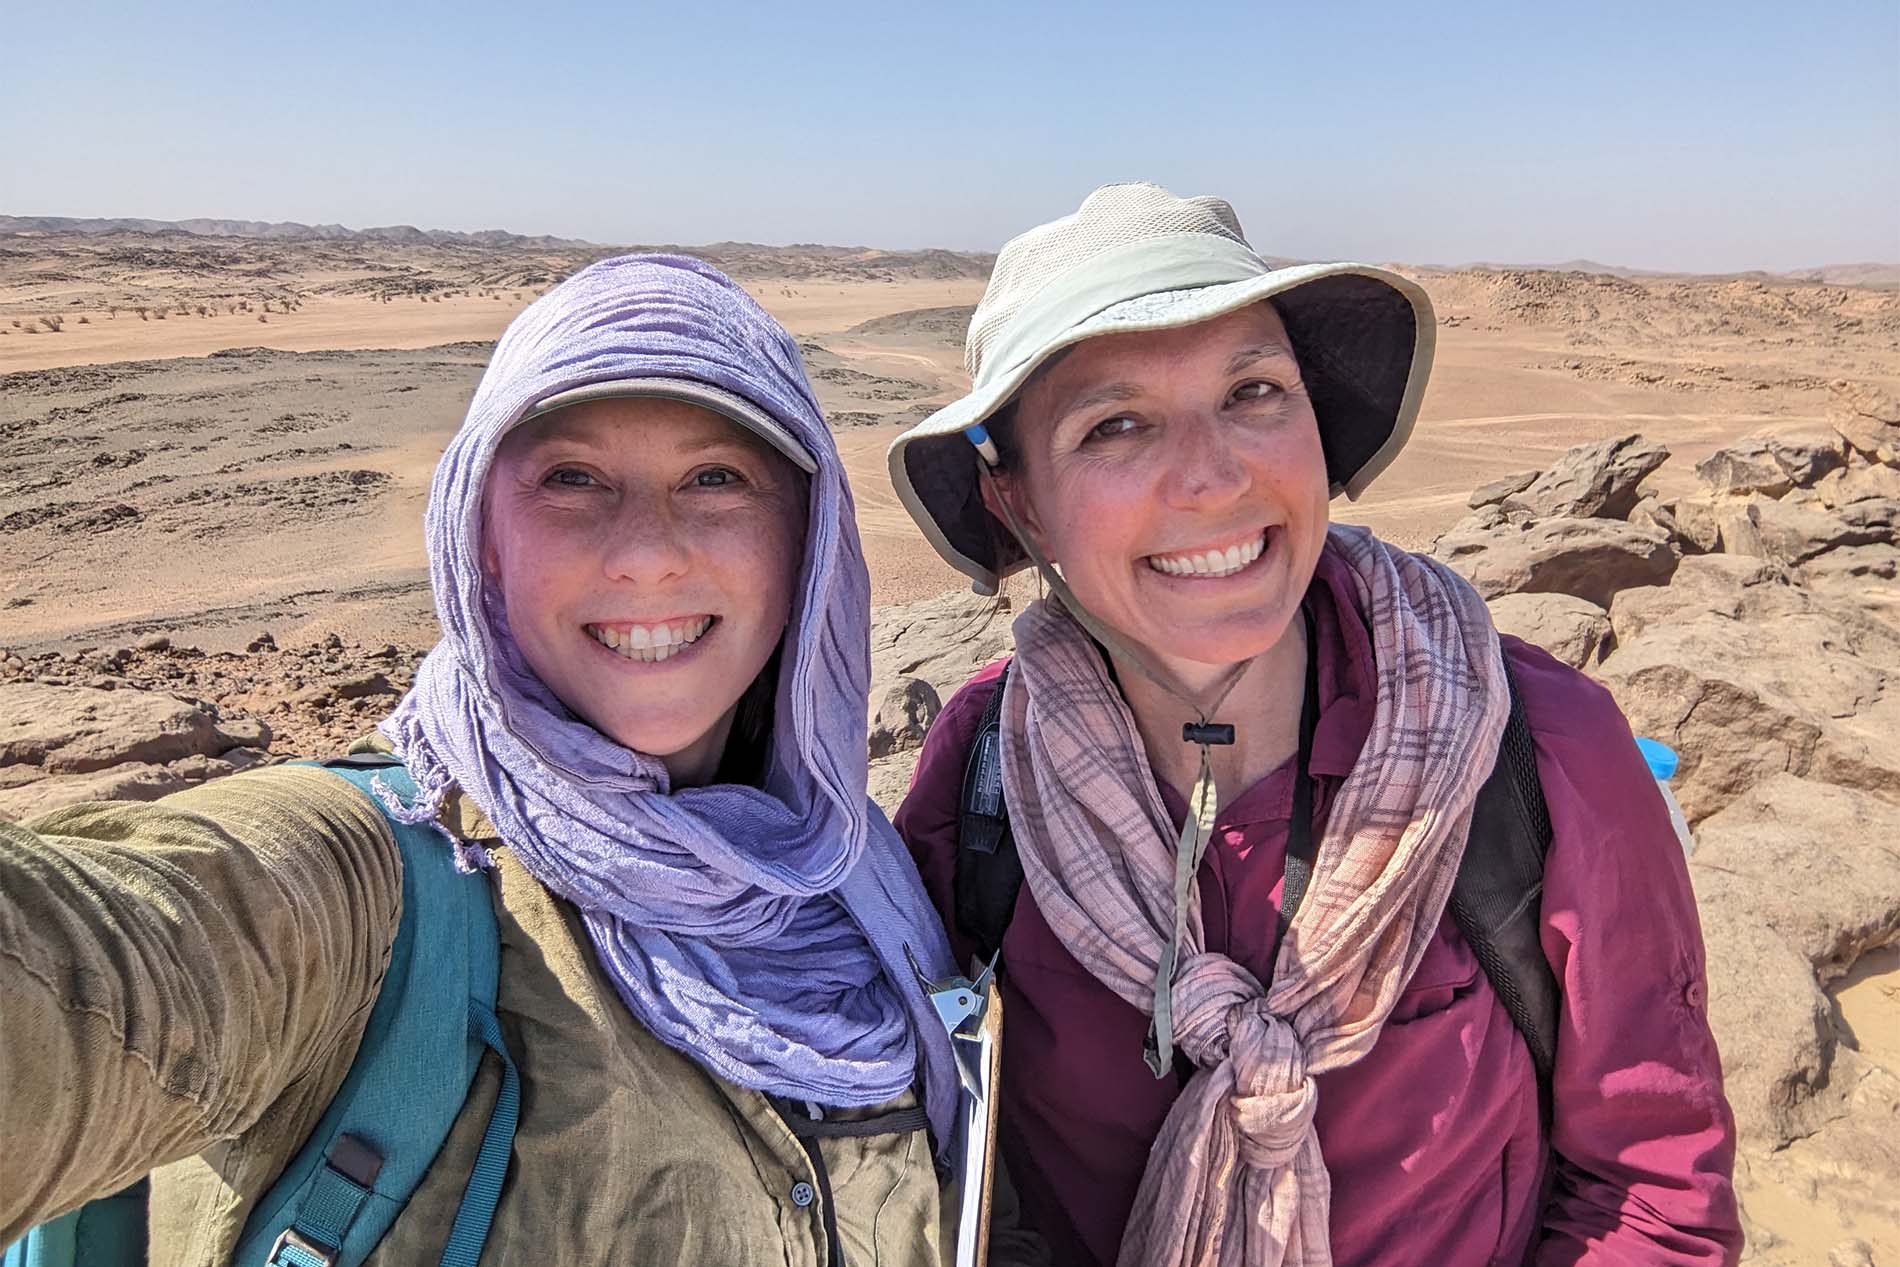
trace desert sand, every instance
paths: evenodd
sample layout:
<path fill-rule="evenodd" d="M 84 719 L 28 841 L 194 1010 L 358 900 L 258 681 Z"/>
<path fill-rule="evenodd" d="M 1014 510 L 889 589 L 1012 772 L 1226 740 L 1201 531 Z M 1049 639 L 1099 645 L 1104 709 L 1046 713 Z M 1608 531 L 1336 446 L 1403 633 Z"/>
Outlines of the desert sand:
<path fill-rule="evenodd" d="M 261 242 L 168 235 L 18 236 L 0 240 L 0 644 L 31 649 L 100 642 L 159 627 L 214 648 L 238 646 L 264 625 L 293 641 L 307 630 L 410 643 L 430 634 L 419 527 L 433 461 L 464 410 L 492 340 L 546 286 L 606 248 L 484 250 L 417 245 Z M 1658 480 L 1683 479 L 1694 460 L 1739 435 L 1821 417 L 1830 378 L 1900 385 L 1900 291 L 1768 278 L 1652 278 L 1500 269 L 1410 271 L 1432 292 L 1439 314 L 1437 365 L 1412 445 L 1357 504 L 1337 503 L 1335 515 L 1420 547 L 1461 516 L 1469 489 L 1495 476 L 1543 463 L 1575 442 L 1638 430 L 1678 454 Z M 892 435 L 963 389 L 961 334 L 990 262 L 982 256 L 726 246 L 697 249 L 740 279 L 798 337 L 851 472 L 877 602 L 913 600 L 961 583 L 922 543 L 891 492 L 882 455 Z"/>
<path fill-rule="evenodd" d="M 548 285 L 607 249 L 571 245 L 489 248 L 377 242 L 272 242 L 166 234 L 0 235 L 0 657 L 125 647 L 155 635 L 214 653 L 240 651 L 263 630 L 322 664 L 320 645 L 388 646 L 387 664 L 407 664 L 434 639 L 420 528 L 434 462 L 465 409 L 495 336 Z M 1826 416 L 1829 381 L 1845 379 L 1900 393 L 1900 288 L 1771 277 L 1659 277 L 1503 268 L 1402 269 L 1425 284 L 1439 311 L 1437 366 L 1411 446 L 1358 503 L 1335 503 L 1335 516 L 1419 549 L 1464 516 L 1475 485 L 1548 462 L 1574 444 L 1638 431 L 1676 454 L 1651 483 L 1664 496 L 1688 490 L 1694 461 L 1751 432 L 1807 429 Z M 962 586 L 911 526 L 885 476 L 884 450 L 895 433 L 963 390 L 962 333 L 991 261 L 985 256 L 725 245 L 694 249 L 736 276 L 796 335 L 852 476 L 876 604 L 908 602 Z M 1815 1213 L 1824 1172 L 1798 1184 L 1758 1183 L 1748 1198 L 1751 1219 L 1781 1238 L 1774 1262 L 1820 1262 L 1851 1231 L 1886 1256 L 1900 1252 L 1900 1227 L 1877 1222 L 1844 1229 Z M 1868 1058 L 1900 1073 L 1900 961 L 1893 948 L 1869 955 L 1831 990 L 1839 1026 Z"/>

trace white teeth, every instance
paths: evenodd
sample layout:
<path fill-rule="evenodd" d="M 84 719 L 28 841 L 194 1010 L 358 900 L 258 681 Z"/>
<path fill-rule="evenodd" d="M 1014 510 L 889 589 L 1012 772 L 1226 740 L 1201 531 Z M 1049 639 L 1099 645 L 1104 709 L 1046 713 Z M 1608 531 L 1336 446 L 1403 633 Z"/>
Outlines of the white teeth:
<path fill-rule="evenodd" d="M 1232 546 L 1223 551 L 1218 550 L 1184 555 L 1153 555 L 1147 561 L 1151 567 L 1166 574 L 1178 576 L 1203 575 L 1216 578 L 1230 575 L 1244 568 L 1260 557 L 1264 550 L 1266 537 L 1264 531 L 1259 538 L 1249 544 Z"/>
<path fill-rule="evenodd" d="M 586 627 L 589 634 L 604 645 L 619 652 L 625 658 L 643 663 L 656 663 L 670 658 L 701 637 L 714 621 L 710 615 L 682 624 L 647 627 L 634 625 L 623 632 L 591 625 Z"/>

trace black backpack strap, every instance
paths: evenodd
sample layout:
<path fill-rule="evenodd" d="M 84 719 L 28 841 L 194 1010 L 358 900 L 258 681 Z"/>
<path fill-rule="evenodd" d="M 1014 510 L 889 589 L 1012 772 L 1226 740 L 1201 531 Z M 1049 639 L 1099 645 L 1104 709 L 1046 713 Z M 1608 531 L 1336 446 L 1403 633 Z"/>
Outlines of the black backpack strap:
<path fill-rule="evenodd" d="M 315 762 L 325 768 L 334 769 L 379 769 L 402 764 L 402 760 L 393 753 L 372 751 L 332 757 Z"/>
<path fill-rule="evenodd" d="M 953 885 L 954 916 L 957 930 L 974 942 L 980 960 L 987 963 L 998 953 L 1025 876 L 1009 826 L 1003 786 L 1000 729 L 1001 708 L 1011 666 L 1007 664 L 984 710 L 967 757 L 958 810 L 958 836 Z"/>
<path fill-rule="evenodd" d="M 1496 766 L 1478 794 L 1468 841 L 1449 902 L 1450 913 L 1528 1047 L 1537 1076 L 1541 1102 L 1548 1122 L 1561 993 L 1560 985 L 1543 953 L 1540 937 L 1542 880 L 1553 828 L 1537 771 L 1533 742 L 1517 687 L 1506 665 L 1511 707 Z"/>
<path fill-rule="evenodd" d="M 1536 765 L 1533 742 L 1514 678 L 1506 667 L 1511 709 L 1496 763 L 1475 803 L 1470 836 L 1447 908 L 1529 1049 L 1539 1085 L 1540 1099 L 1548 1121 L 1561 988 L 1542 951 L 1540 935 L 1542 879 L 1552 828 Z M 985 962 L 999 951 L 1024 879 L 1009 825 L 1001 777 L 1000 714 L 1007 668 L 983 714 L 967 759 L 958 816 L 958 842 L 954 878 L 954 913 L 957 930 L 971 939 Z"/>

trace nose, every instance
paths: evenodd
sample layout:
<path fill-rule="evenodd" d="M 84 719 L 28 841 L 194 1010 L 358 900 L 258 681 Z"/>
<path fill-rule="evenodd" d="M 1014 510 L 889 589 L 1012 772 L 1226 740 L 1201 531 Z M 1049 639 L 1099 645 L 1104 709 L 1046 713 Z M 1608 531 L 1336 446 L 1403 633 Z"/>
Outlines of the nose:
<path fill-rule="evenodd" d="M 603 519 L 601 527 L 601 554 L 604 572 L 609 580 L 626 581 L 645 586 L 657 584 L 685 574 L 690 562 L 690 537 L 686 527 L 666 496 L 630 495 L 622 497 L 615 513 Z"/>
<path fill-rule="evenodd" d="M 1173 430 L 1174 443 L 1167 447 L 1169 468 L 1166 486 L 1170 501 L 1183 508 L 1197 509 L 1227 503 L 1245 492 L 1250 484 L 1250 474 L 1236 449 L 1230 427 L 1217 417 L 1202 415 L 1184 419 Z"/>

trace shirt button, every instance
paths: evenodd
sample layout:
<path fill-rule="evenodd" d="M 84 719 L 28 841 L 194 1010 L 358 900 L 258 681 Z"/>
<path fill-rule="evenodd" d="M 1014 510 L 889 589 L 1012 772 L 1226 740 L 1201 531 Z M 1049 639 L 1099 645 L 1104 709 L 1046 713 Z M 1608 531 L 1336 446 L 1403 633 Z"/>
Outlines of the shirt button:
<path fill-rule="evenodd" d="M 809 1183 L 799 1182 L 791 1188 L 790 1197 L 794 1204 L 802 1208 L 810 1206 L 815 1199 L 815 1191 Z"/>
<path fill-rule="evenodd" d="M 1698 1008 L 1704 1003 L 1704 989 L 1700 980 L 1692 979 L 1686 986 L 1683 992 L 1685 1002 L 1692 1008 Z"/>

